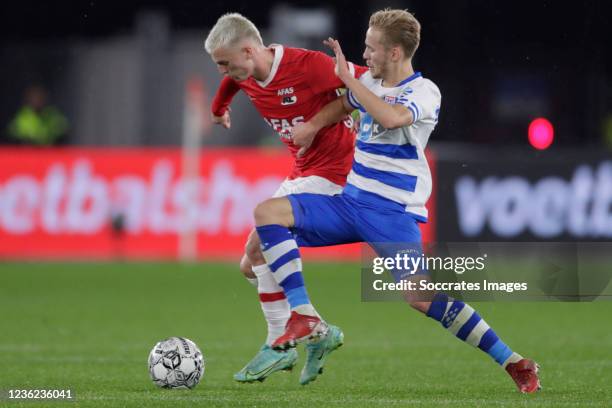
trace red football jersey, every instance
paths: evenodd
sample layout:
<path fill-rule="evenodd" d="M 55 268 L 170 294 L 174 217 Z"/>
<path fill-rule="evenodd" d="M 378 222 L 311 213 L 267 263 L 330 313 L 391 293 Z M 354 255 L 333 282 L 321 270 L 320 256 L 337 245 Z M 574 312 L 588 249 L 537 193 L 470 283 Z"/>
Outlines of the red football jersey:
<path fill-rule="evenodd" d="M 307 121 L 326 105 L 338 97 L 337 89 L 345 86 L 334 72 L 335 62 L 331 57 L 321 52 L 295 48 L 273 45 L 274 57 L 272 68 L 268 77 L 263 83 L 252 78 L 237 82 L 225 76 L 213 101 L 212 108 L 214 114 L 219 117 L 225 112 L 236 92 L 241 89 L 246 93 L 265 120 L 280 136 L 282 141 L 289 149 L 296 161 L 288 179 L 315 175 L 323 177 L 339 185 L 344 185 L 352 164 L 355 134 L 352 130 L 352 120 L 348 115 L 346 120 L 321 129 L 316 136 L 311 146 L 301 158 L 296 158 L 299 147 L 294 144 L 291 137 L 291 130 L 294 125 Z M 367 67 L 355 66 L 349 62 L 349 69 L 358 77 L 367 71 Z"/>

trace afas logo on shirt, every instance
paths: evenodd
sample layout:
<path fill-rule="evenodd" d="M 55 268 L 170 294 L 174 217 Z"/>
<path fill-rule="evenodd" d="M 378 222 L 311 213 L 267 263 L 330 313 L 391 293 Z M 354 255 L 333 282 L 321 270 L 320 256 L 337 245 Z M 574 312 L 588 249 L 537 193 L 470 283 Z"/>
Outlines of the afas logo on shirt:
<path fill-rule="evenodd" d="M 292 94 L 294 93 L 294 91 L 293 87 L 291 87 L 287 88 L 279 89 L 277 93 L 278 96 L 282 96 Z"/>
<path fill-rule="evenodd" d="M 297 101 L 297 96 L 293 95 L 289 95 L 294 93 L 294 88 L 292 87 L 288 87 L 290 88 L 285 88 L 277 90 L 277 95 L 283 97 L 281 100 L 281 105 L 285 106 L 295 104 Z"/>
<path fill-rule="evenodd" d="M 304 122 L 304 116 L 298 116 L 290 119 L 264 118 L 264 120 L 284 139 L 291 139 L 292 135 L 291 131 L 293 127 L 299 124 Z"/>

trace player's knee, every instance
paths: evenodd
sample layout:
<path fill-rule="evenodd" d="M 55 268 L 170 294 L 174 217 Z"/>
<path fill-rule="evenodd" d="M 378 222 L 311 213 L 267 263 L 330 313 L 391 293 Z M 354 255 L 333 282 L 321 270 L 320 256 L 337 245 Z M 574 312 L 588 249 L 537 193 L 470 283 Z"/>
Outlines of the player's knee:
<path fill-rule="evenodd" d="M 265 260 L 261 251 L 260 244 L 258 239 L 251 236 L 247 242 L 245 246 L 245 253 L 251 265 L 259 265 L 265 263 Z"/>
<path fill-rule="evenodd" d="M 288 226 L 284 215 L 284 207 L 282 202 L 277 199 L 269 199 L 257 205 L 254 212 L 255 221 L 258 226 L 263 225 L 273 224 L 277 224 L 285 226 Z"/>
<path fill-rule="evenodd" d="M 256 277 L 252 270 L 252 265 L 247 255 L 244 255 L 241 260 L 240 263 L 240 270 L 243 275 L 247 278 L 251 279 Z"/>
<path fill-rule="evenodd" d="M 254 217 L 257 225 L 265 225 L 267 220 L 271 217 L 271 210 L 270 199 L 260 203 L 255 207 L 254 213 Z"/>

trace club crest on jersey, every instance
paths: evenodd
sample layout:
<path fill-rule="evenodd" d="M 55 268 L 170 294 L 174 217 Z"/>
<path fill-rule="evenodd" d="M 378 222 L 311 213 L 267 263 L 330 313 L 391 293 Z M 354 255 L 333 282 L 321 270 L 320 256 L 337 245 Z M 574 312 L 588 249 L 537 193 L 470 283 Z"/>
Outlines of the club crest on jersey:
<path fill-rule="evenodd" d="M 281 100 L 281 105 L 286 106 L 295 104 L 297 101 L 297 96 L 293 95 L 294 96 L 287 96 L 283 97 L 282 102 Z"/>

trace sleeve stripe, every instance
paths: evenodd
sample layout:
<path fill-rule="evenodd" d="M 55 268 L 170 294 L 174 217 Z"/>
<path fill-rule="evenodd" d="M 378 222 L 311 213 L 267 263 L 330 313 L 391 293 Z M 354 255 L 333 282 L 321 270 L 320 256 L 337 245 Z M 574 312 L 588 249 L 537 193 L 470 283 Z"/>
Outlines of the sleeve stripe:
<path fill-rule="evenodd" d="M 412 102 L 409 104 L 413 107 L 416 112 L 415 122 L 419 117 L 420 115 L 420 112 L 417 106 L 414 102 Z"/>
<path fill-rule="evenodd" d="M 412 112 L 413 118 L 413 123 L 417 121 L 417 115 L 413 107 L 411 106 L 409 106 L 408 109 Z"/>
<path fill-rule="evenodd" d="M 399 96 L 396 103 L 398 104 L 407 105 L 409 102 L 408 98 L 404 95 Z"/>
<path fill-rule="evenodd" d="M 347 95 L 347 99 L 350 105 L 356 109 L 360 109 L 361 107 L 361 106 L 356 100 L 352 94 L 353 93 L 349 90 L 348 89 Z"/>
<path fill-rule="evenodd" d="M 356 101 L 353 95 L 352 94 L 351 90 L 348 90 L 347 94 L 349 99 L 350 99 L 352 104 L 356 104 Z"/>
<path fill-rule="evenodd" d="M 356 106 L 352 101 L 350 97 L 348 97 L 347 100 L 351 106 L 355 109 L 359 109 L 359 106 Z"/>

